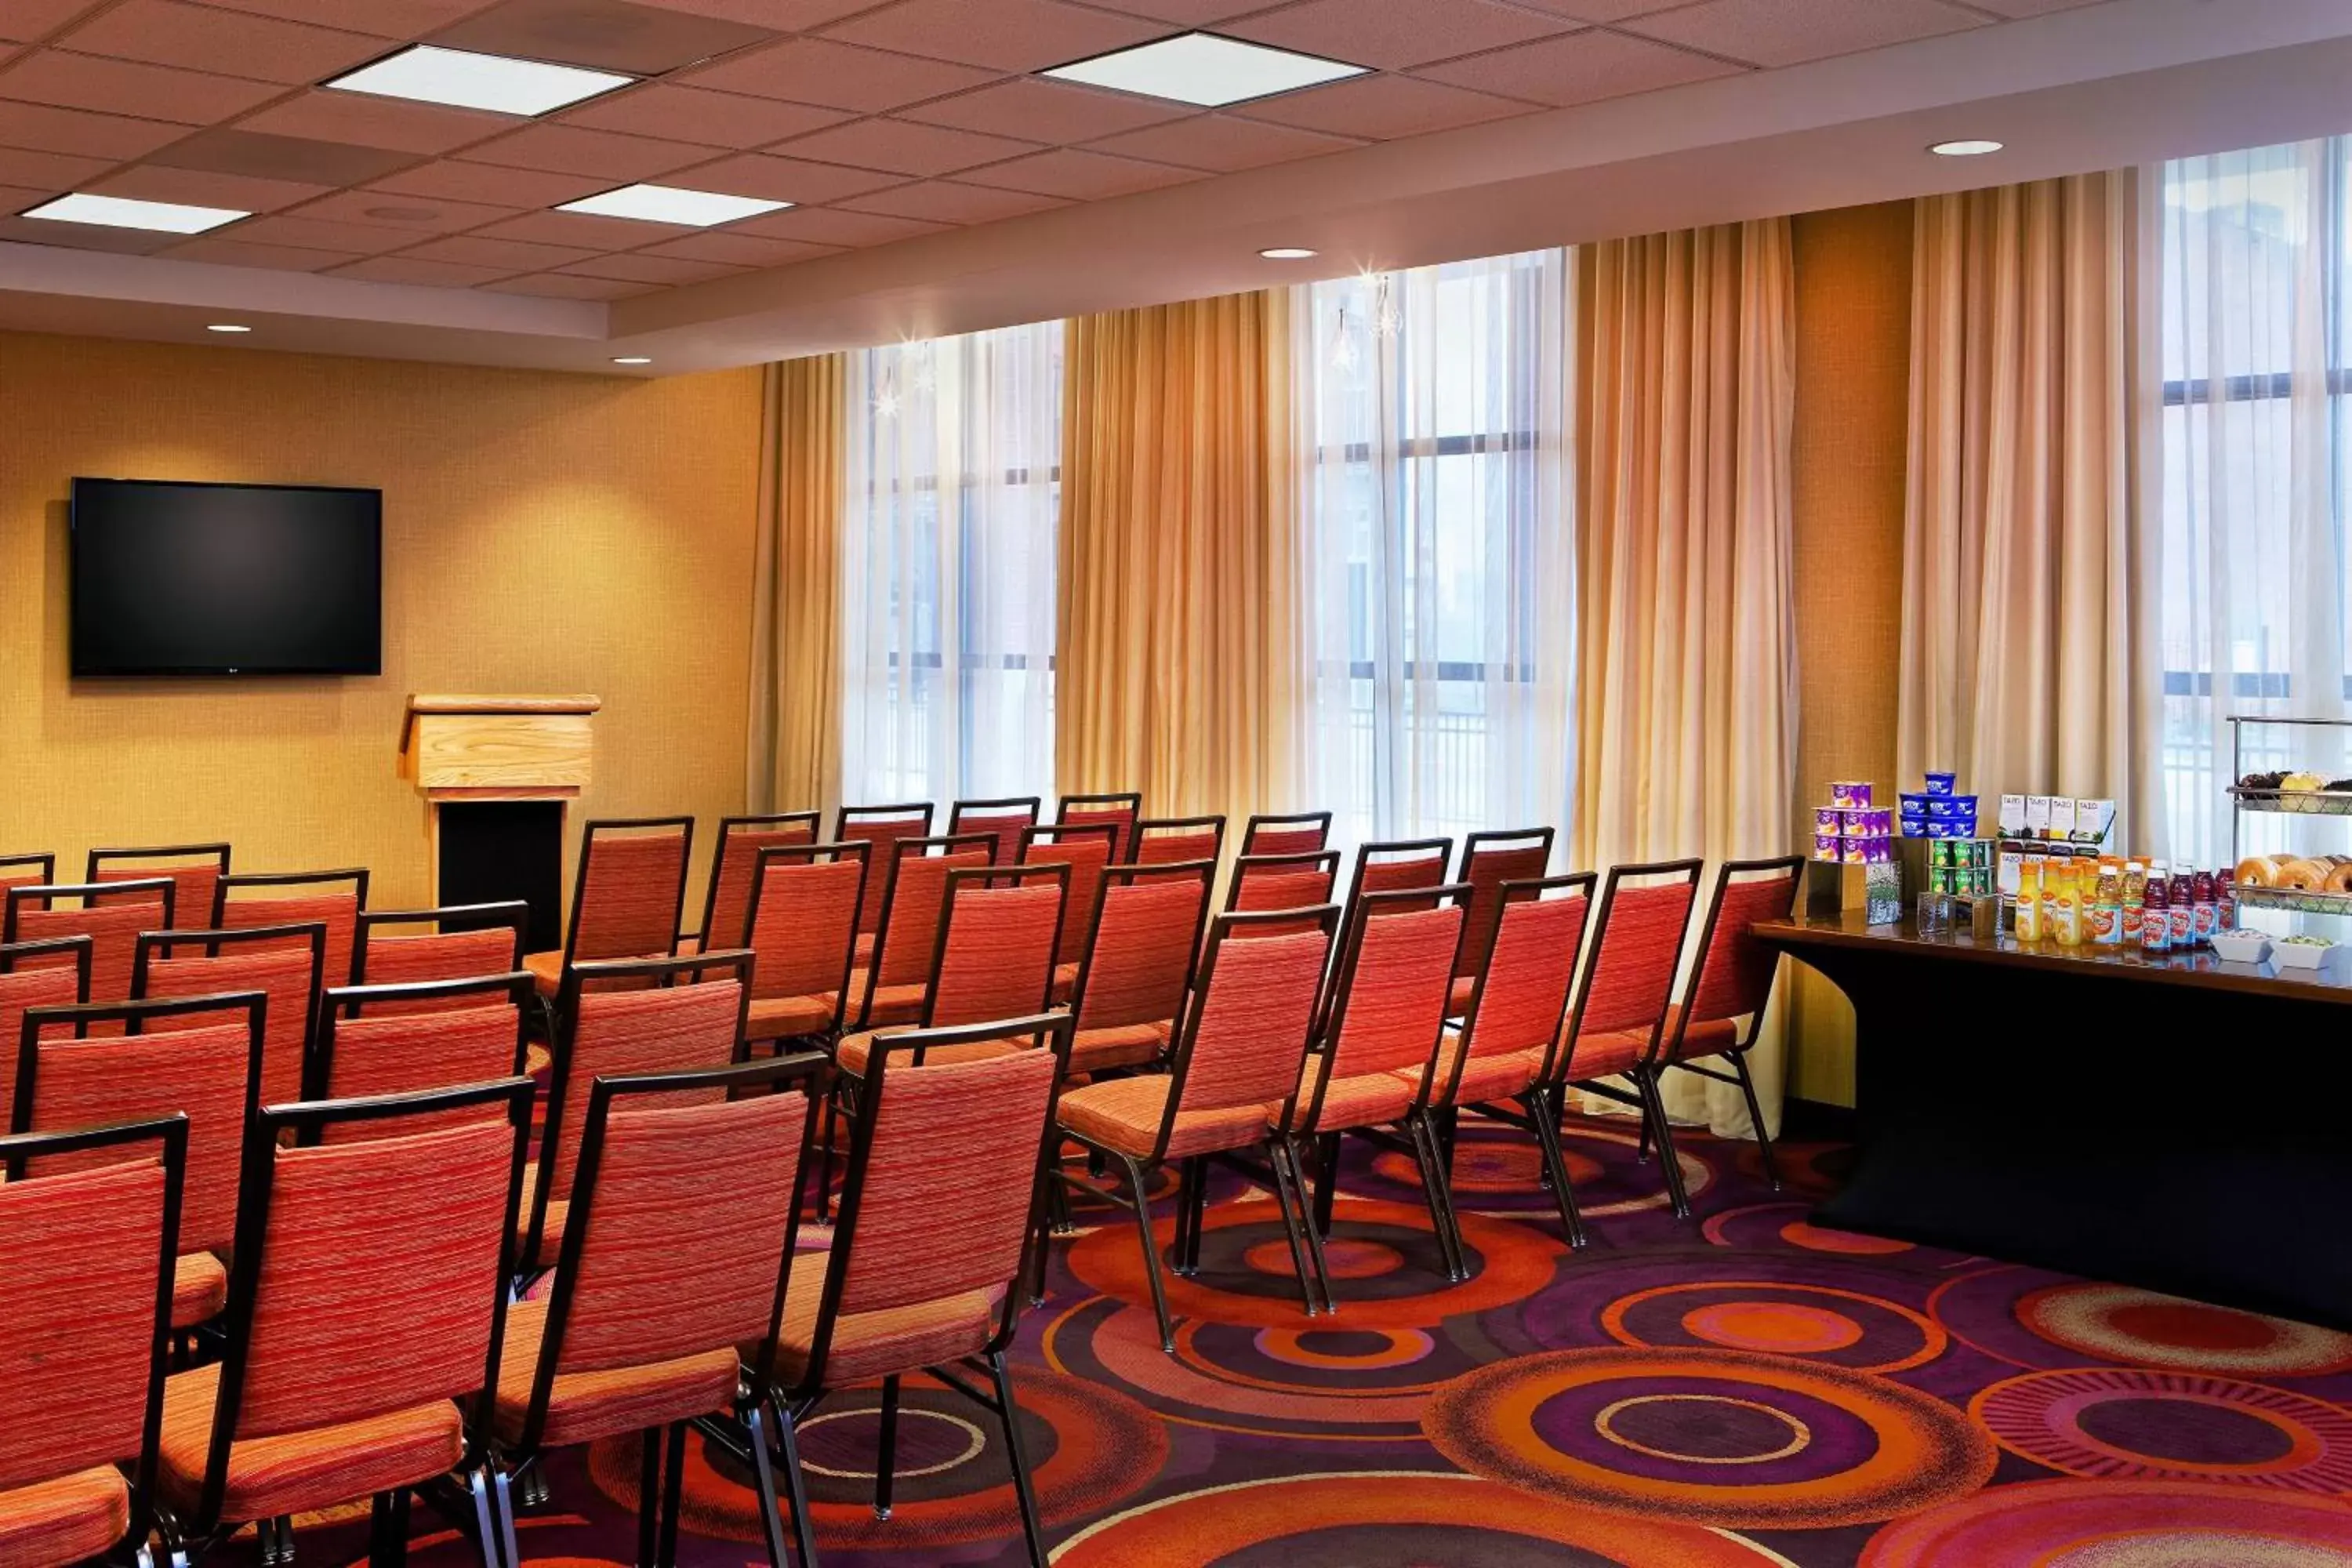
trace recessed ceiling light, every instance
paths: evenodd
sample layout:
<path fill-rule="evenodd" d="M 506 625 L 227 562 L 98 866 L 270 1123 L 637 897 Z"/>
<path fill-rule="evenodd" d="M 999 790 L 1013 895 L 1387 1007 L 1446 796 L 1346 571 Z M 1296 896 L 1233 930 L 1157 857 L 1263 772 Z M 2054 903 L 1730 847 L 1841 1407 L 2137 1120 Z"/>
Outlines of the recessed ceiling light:
<path fill-rule="evenodd" d="M 1999 141 L 1974 139 L 1948 141 L 1933 144 L 1928 151 L 1938 155 L 1951 157 L 1963 157 L 1985 155 L 2003 151 L 2004 143 Z"/>
<path fill-rule="evenodd" d="M 611 362 L 616 365 L 632 366 L 648 365 L 653 362 L 649 356 L 616 356 Z"/>
<path fill-rule="evenodd" d="M 254 330 L 248 325 L 234 323 L 211 323 L 206 326 L 206 331 L 216 333 L 230 334 L 250 333 Z"/>
<path fill-rule="evenodd" d="M 1136 94 L 1209 107 L 1218 107 L 1319 85 L 1366 73 L 1367 67 L 1252 44 L 1212 34 L 1194 32 L 1046 69 L 1044 76 Z"/>
<path fill-rule="evenodd" d="M 522 116 L 537 116 L 630 84 L 636 79 L 609 72 L 417 44 L 406 49 L 321 84 L 330 89 Z"/>
<path fill-rule="evenodd" d="M 793 203 L 639 183 L 559 205 L 561 211 L 696 226 L 709 226 L 791 207 Z"/>
<path fill-rule="evenodd" d="M 105 226 L 184 234 L 199 234 L 252 215 L 247 211 L 142 200 L 75 192 L 21 213 L 24 217 Z"/>
<path fill-rule="evenodd" d="M 1316 249 L 1296 247 L 1276 247 L 1261 249 L 1258 254 L 1264 258 L 1281 261 L 1297 260 L 1314 258 L 1319 254 Z"/>

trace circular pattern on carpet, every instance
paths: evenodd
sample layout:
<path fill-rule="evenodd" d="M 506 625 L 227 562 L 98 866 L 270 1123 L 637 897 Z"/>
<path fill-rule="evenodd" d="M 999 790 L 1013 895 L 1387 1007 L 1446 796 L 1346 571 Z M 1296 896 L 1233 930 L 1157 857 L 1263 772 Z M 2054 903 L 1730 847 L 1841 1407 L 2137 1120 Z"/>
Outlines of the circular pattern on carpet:
<path fill-rule="evenodd" d="M 1660 1165 L 1638 1159 L 1639 1126 L 1631 1118 L 1570 1117 L 1561 1124 L 1563 1156 L 1583 1216 L 1586 1222 L 1666 1208 L 1669 1200 Z M 1496 1217 L 1557 1221 L 1557 1205 L 1541 1184 L 1542 1165 L 1531 1133 L 1479 1119 L 1465 1119 L 1459 1127 L 1449 1180 L 1458 1208 Z M 1419 1203 L 1421 1187 L 1417 1165 L 1411 1156 L 1391 1151 L 1378 1154 L 1368 1164 L 1373 1190 L 1397 1201 Z M 1686 1187 L 1694 1199 L 1711 1189 L 1719 1178 L 1712 1163 L 1692 1147 L 1676 1146 Z"/>
<path fill-rule="evenodd" d="M 2053 1568 L 2352 1568 L 2352 1512 L 2338 1503 L 2273 1494 L 2252 1495 L 2243 1488 L 2196 1482 L 2056 1480 L 2000 1487 L 1890 1524 L 1872 1537 L 1859 1559 L 1859 1568 L 1978 1568 L 1995 1563 L 2027 1563 Z"/>
<path fill-rule="evenodd" d="M 2098 1359 L 2179 1370 L 2263 1377 L 2321 1376 L 2352 1367 L 2352 1334 L 2120 1285 L 2084 1282 L 2053 1286 L 2028 1292 L 2015 1302 L 2014 1315 L 2024 1327 L 2049 1342 Z"/>
<path fill-rule="evenodd" d="M 1472 1478 L 1416 1471 L 1318 1475 L 1246 1481 L 1161 1499 L 1102 1521 L 1069 1539 L 1053 1554 L 1056 1568 L 1293 1568 L 1299 1563 L 1345 1563 L 1351 1568 L 1414 1568 L 1441 1562 L 1450 1568 L 1593 1568 L 1673 1563 L 1678 1568 L 1763 1568 L 1787 1560 L 1739 1537 L 1690 1525 L 1560 1509 L 1541 1498 Z"/>
<path fill-rule="evenodd" d="M 1705 1219 L 1701 1227 L 1706 1237 L 1716 1246 L 1768 1249 L 1784 1246 L 1807 1252 L 1865 1258 L 1886 1257 L 1919 1250 L 1912 1242 L 1812 1226 L 1806 1217 L 1812 1206 L 1804 1203 L 1769 1203 L 1724 1210 Z"/>
<path fill-rule="evenodd" d="M 1828 1529 L 1866 1522 L 1939 1504 L 1983 1486 L 1997 1462 L 1994 1446 L 1962 1413 L 1916 1390 L 1834 1365 L 1711 1348 L 1556 1351 L 1482 1367 L 1437 1390 L 1423 1416 L 1423 1429 L 1441 1452 L 1465 1470 L 1574 1504 L 1727 1528 Z"/>
<path fill-rule="evenodd" d="M 2134 1369 L 2082 1368 L 2030 1373 L 1996 1384 L 1973 1397 L 1969 1411 L 2003 1447 L 2028 1459 L 2070 1475 L 2099 1479 L 2205 1479 L 2324 1494 L 2352 1491 L 2352 1416 L 2337 1406 L 2280 1388 L 2200 1374 Z"/>
<path fill-rule="evenodd" d="M 1806 1357 L 1864 1372 L 1892 1373 L 1922 1365 L 1941 1356 L 1949 1342 L 1945 1331 L 1927 1317 L 1897 1303 L 1861 1292 L 1822 1286 L 1766 1280 L 1706 1281 L 1662 1285 L 1620 1297 L 1601 1310 L 1601 1327 L 1620 1344 L 1661 1348 L 1708 1345 L 1731 1350 Z"/>

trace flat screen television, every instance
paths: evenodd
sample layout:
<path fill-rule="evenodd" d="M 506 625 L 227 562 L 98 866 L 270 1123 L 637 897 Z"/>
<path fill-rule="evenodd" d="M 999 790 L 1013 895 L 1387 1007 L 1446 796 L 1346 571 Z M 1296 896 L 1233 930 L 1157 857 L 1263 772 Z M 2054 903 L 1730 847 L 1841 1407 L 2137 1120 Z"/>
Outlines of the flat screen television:
<path fill-rule="evenodd" d="M 74 676 L 325 674 L 381 674 L 381 491 L 373 489 L 222 484 L 75 478 L 70 502 L 71 667 Z"/>

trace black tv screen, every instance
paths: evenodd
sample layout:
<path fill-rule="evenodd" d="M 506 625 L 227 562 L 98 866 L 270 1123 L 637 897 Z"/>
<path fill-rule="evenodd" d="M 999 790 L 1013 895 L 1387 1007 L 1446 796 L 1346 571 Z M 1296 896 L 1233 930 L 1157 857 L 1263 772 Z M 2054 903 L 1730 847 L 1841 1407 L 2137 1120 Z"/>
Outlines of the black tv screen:
<path fill-rule="evenodd" d="M 71 665 L 75 676 L 229 674 L 377 674 L 381 672 L 381 490 L 366 489 L 215 484 L 75 478 L 70 513 Z"/>

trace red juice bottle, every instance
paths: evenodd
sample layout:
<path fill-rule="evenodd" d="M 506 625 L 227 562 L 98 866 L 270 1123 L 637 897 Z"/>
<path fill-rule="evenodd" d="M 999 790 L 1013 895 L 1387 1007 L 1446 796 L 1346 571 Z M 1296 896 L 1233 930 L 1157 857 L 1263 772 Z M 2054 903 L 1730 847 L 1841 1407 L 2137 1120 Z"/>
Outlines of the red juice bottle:
<path fill-rule="evenodd" d="M 2223 868 L 2215 872 L 2217 921 L 2217 931 L 2229 931 L 2236 930 L 2238 926 L 2233 869 Z"/>
<path fill-rule="evenodd" d="M 2219 927 L 2219 908 L 2215 879 L 2210 871 L 2199 869 L 2193 877 L 2192 945 L 2202 948 L 2210 946 L 2212 938 Z"/>
<path fill-rule="evenodd" d="M 2144 891 L 2141 932 L 2142 952 L 2151 954 L 2162 954 L 2169 949 L 2169 924 L 2168 911 L 2168 885 L 2160 865 L 2151 869 Z"/>
<path fill-rule="evenodd" d="M 2172 952 L 2184 952 L 2195 946 L 2194 923 L 2194 878 L 2188 869 L 2175 870 L 2168 889 L 2168 945 Z"/>

